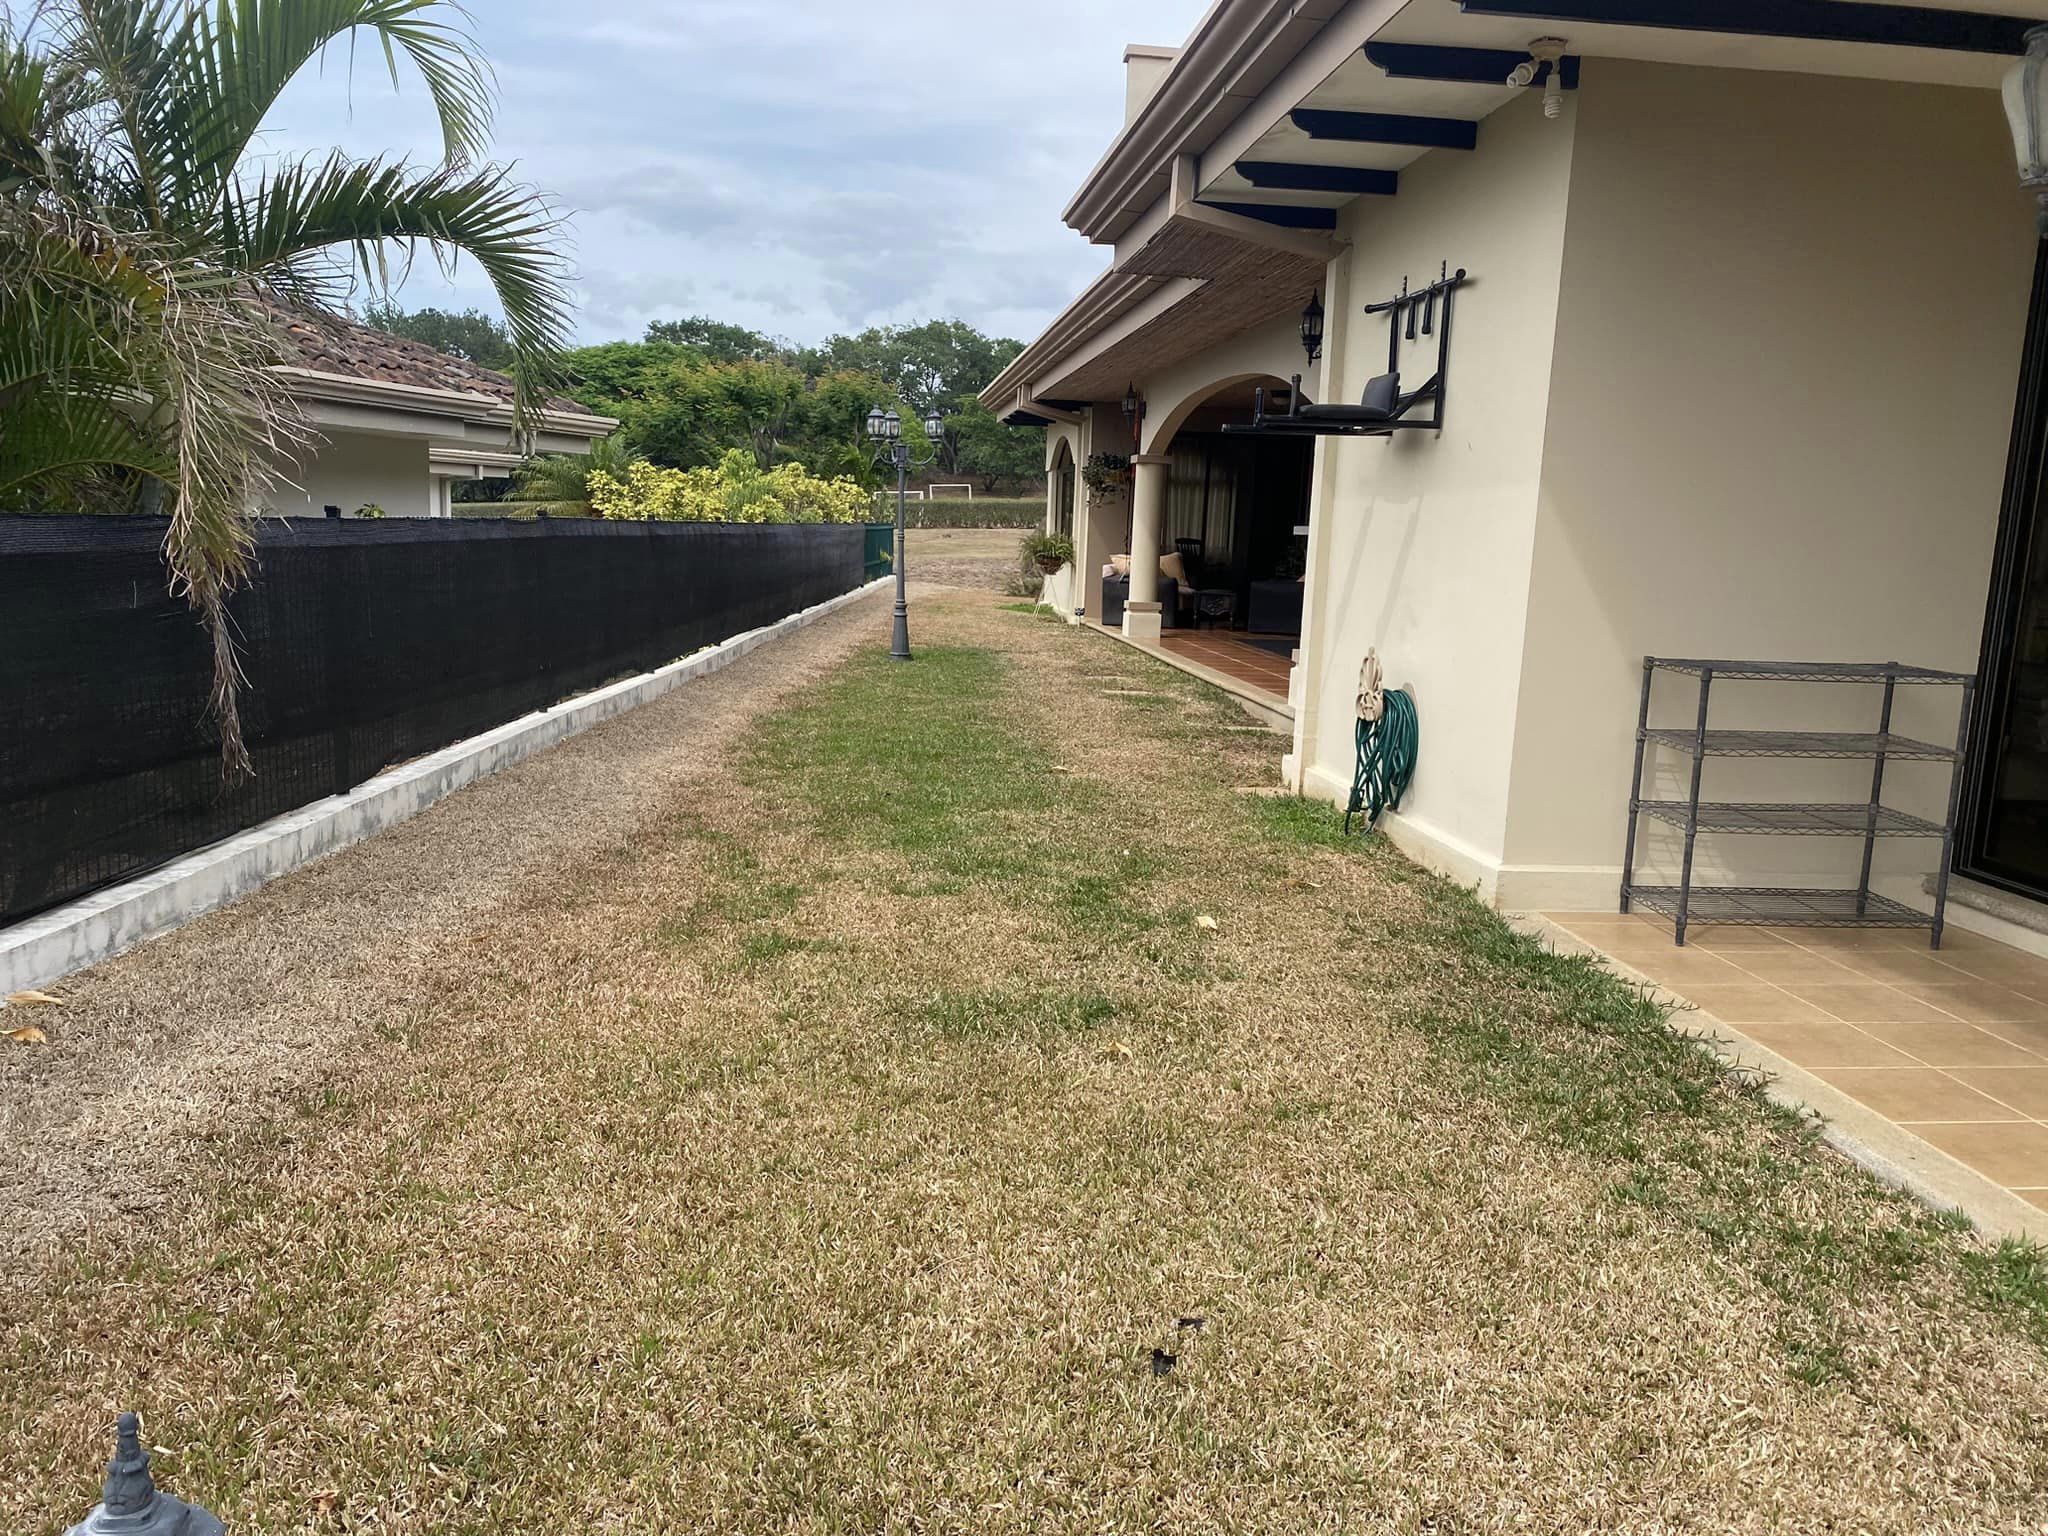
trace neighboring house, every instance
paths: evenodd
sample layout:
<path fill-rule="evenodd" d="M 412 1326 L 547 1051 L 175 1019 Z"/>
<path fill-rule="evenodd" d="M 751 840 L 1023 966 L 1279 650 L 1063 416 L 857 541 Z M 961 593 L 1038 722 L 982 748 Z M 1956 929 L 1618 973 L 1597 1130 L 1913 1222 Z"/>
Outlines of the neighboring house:
<path fill-rule="evenodd" d="M 1229 643 L 1276 652 L 1266 703 L 1292 725 L 1284 782 L 1335 801 L 1352 786 L 1356 679 L 1369 647 L 1419 707 L 1419 770 L 1389 834 L 1411 854 L 1509 908 L 1613 909 L 1618 902 L 1645 655 L 1899 661 L 1983 673 L 1954 867 L 2008 890 L 2048 899 L 2048 555 L 2041 469 L 2048 416 L 2048 273 L 1998 89 L 2048 0 L 2007 0 L 2023 16 L 1837 0 L 1218 0 L 1181 49 L 1130 49 L 1128 123 L 1065 211 L 1070 227 L 1114 252 L 1110 267 L 982 395 L 1007 420 L 1046 424 L 1053 486 L 1096 454 L 1134 455 L 1126 489 L 1048 506 L 1049 523 L 1071 519 L 1080 568 L 1060 591 L 1079 621 L 1129 600 L 1118 628 L 1140 642 L 1161 637 L 1156 557 L 1183 542 L 1223 624 L 1199 638 L 1167 629 L 1165 655 L 1227 672 Z M 1398 342 L 1402 391 L 1430 378 L 1450 317 L 1441 430 L 1227 431 L 1294 400 L 1357 406 Z M 1863 839 L 1699 837 L 1696 876 L 1725 886 L 1855 887 Z M 1724 682 L 1713 694 L 1717 725 L 1873 731 L 1877 689 Z M 1706 769 L 1711 799 L 1867 803 L 1871 763 L 1715 759 Z M 1940 843 L 1878 840 L 1876 889 L 1920 906 Z M 1895 761 L 1883 783 L 1886 802 L 1939 821 L 1946 811 L 1946 765 Z M 1900 688 L 1896 729 L 1953 747 L 1959 690 Z M 1683 830 L 1646 824 L 1638 874 L 1667 880 L 1683 856 Z M 1689 758 L 1651 746 L 1643 798 L 1685 798 Z M 1659 684 L 1651 722 L 1695 726 L 1697 680 Z M 1464 269 L 1452 308 L 1372 309 Z M 1322 356 L 1306 356 L 1304 307 L 1321 295 Z M 1128 591 L 1103 583 L 1101 566 L 1129 551 Z"/>
<path fill-rule="evenodd" d="M 329 505 L 352 517 L 364 505 L 378 505 L 389 516 L 450 517 L 454 480 L 507 477 L 524 461 L 510 439 L 514 385 L 507 376 L 414 342 L 321 311 L 280 309 L 279 316 L 299 361 L 285 370 L 293 393 L 320 436 L 313 450 L 288 470 L 267 501 L 271 510 L 285 516 L 320 516 Z M 580 454 L 619 425 L 565 398 L 551 399 L 538 424 L 534 452 Z"/>

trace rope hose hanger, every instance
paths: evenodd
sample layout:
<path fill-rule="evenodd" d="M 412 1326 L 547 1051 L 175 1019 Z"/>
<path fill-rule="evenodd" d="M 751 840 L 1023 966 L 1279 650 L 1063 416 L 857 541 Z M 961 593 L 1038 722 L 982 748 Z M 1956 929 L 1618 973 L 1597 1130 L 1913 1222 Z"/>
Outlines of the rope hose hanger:
<path fill-rule="evenodd" d="M 1343 830 L 1348 837 L 1354 819 L 1364 813 L 1367 834 L 1375 830 L 1386 811 L 1398 810 L 1414 776 L 1419 748 L 1419 727 L 1413 696 L 1404 690 L 1384 688 L 1382 669 L 1376 650 L 1369 650 L 1362 664 L 1357 699 L 1356 768 Z"/>

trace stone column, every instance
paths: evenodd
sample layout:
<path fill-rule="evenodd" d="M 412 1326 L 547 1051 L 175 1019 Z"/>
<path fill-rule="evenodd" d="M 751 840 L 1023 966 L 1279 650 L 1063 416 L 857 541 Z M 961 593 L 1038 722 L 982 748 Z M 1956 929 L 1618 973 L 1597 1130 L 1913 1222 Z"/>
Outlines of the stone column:
<path fill-rule="evenodd" d="M 1138 454 L 1131 458 L 1133 474 L 1133 505 L 1130 591 L 1122 629 L 1127 638 L 1157 643 L 1161 635 L 1162 617 L 1159 595 L 1159 563 L 1169 457 L 1159 454 Z"/>

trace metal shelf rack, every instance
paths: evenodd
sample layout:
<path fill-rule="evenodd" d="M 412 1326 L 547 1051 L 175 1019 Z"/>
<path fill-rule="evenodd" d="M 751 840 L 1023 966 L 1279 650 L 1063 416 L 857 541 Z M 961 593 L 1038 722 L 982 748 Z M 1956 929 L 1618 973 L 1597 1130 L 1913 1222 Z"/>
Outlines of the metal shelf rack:
<path fill-rule="evenodd" d="M 1711 660 L 1651 657 L 1644 662 L 1620 901 L 1623 914 L 1640 907 L 1672 918 L 1676 944 L 1683 946 L 1690 921 L 1753 926 L 1928 927 L 1932 948 L 1941 947 L 1948 880 L 1976 677 L 1889 662 L 1854 663 Z M 1695 843 L 1700 833 L 1860 837 L 1863 841 L 1860 877 L 1855 888 L 1693 887 Z M 1880 718 L 1875 732 L 1709 729 L 1709 700 L 1714 682 L 1743 681 L 1880 684 L 1883 690 Z M 1871 794 L 1865 803 L 1774 803 L 1701 801 L 1705 763 L 1712 757 L 1867 760 L 1873 763 Z M 1882 836 L 1941 840 L 1933 913 L 1924 913 L 1869 890 L 1876 839 Z M 1900 685 L 1954 686 L 1962 690 L 1957 735 L 1952 748 L 1899 735 L 1891 730 L 1896 691 Z M 1893 759 L 1950 763 L 1946 819 L 1938 823 L 1882 804 L 1886 765 Z M 1638 884 L 1634 876 L 1638 828 L 1644 816 L 1684 832 L 1682 871 L 1678 885 Z M 1653 683 L 1659 670 L 1698 678 L 1697 716 L 1693 728 L 1651 727 L 1649 720 Z M 1675 749 L 1691 757 L 1690 792 L 1685 801 L 1642 799 L 1645 753 L 1653 745 Z"/>

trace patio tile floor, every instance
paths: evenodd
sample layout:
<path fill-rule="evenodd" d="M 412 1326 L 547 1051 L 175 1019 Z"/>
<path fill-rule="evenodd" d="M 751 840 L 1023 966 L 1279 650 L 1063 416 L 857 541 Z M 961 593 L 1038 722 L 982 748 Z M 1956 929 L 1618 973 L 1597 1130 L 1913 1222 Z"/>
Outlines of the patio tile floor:
<path fill-rule="evenodd" d="M 1924 932 L 1698 927 L 1683 950 L 1672 944 L 1669 920 L 1641 915 L 1550 913 L 1548 918 L 1573 936 L 1698 1005 L 1700 1009 L 2041 1209 L 2048 1209 L 2048 960 L 1970 933 L 1950 930 L 1940 951 L 1929 950 Z"/>
<path fill-rule="evenodd" d="M 1183 657 L 1242 681 L 1284 703 L 1287 697 L 1292 662 L 1288 654 L 1274 652 L 1230 631 L 1169 629 L 1162 632 L 1160 646 L 1171 656 Z"/>

